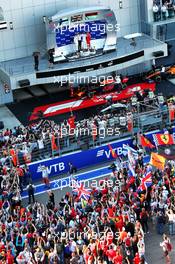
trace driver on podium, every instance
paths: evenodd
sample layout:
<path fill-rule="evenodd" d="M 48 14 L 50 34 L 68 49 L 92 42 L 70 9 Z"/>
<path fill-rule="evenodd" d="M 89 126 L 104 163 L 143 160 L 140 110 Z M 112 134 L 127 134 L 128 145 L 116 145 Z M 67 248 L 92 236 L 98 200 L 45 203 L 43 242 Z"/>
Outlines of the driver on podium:
<path fill-rule="evenodd" d="M 88 51 L 91 47 L 91 36 L 90 32 L 87 32 L 86 37 L 86 42 Z"/>

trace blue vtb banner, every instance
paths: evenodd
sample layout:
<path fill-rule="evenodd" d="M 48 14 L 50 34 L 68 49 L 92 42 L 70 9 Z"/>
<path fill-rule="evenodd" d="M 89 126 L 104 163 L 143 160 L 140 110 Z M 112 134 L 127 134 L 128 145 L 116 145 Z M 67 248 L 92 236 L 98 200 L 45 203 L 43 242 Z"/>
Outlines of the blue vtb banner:
<path fill-rule="evenodd" d="M 48 169 L 49 177 L 57 176 L 60 174 L 68 172 L 69 168 L 68 164 L 69 162 L 73 163 L 73 165 L 77 167 L 78 170 L 86 167 L 99 164 L 113 159 L 110 151 L 108 145 L 97 147 L 96 148 L 85 151 L 79 151 L 81 152 L 71 154 L 61 157 L 45 160 L 38 162 L 33 163 L 29 165 L 29 169 L 32 175 L 33 180 L 37 180 L 41 179 L 42 175 L 42 174 L 40 170 L 40 165 L 45 165 Z M 126 155 L 126 151 L 124 147 L 126 145 L 128 145 L 132 146 L 132 140 L 129 138 L 122 140 L 110 144 L 115 152 L 116 152 L 118 156 Z M 146 135 L 154 144 L 153 135 L 153 134 L 160 133 L 164 133 L 161 131 L 153 131 L 155 132 L 146 133 Z M 174 139 L 175 137 L 175 127 L 174 129 Z"/>
<path fill-rule="evenodd" d="M 68 172 L 69 168 L 68 164 L 69 162 L 73 163 L 73 165 L 77 167 L 78 170 L 86 167 L 95 165 L 104 162 L 109 161 L 113 159 L 109 148 L 107 144 L 104 146 L 96 147 L 96 148 L 71 154 L 61 157 L 45 160 L 39 162 L 35 162 L 29 165 L 29 169 L 32 175 L 33 180 L 38 180 L 42 178 L 42 174 L 40 169 L 40 165 L 45 165 L 48 169 L 49 177 L 57 176 L 60 174 Z M 128 138 L 128 139 L 117 141 L 119 142 L 112 143 L 110 144 L 115 152 L 116 152 L 118 156 L 126 155 L 126 150 L 124 150 L 124 145 L 128 145 L 132 146 L 132 140 Z"/>

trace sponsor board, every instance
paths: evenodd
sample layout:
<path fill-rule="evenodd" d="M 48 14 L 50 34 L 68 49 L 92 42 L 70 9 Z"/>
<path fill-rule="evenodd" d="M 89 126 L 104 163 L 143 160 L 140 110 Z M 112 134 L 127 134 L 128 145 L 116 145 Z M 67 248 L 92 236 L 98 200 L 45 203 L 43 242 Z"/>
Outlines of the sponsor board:
<path fill-rule="evenodd" d="M 32 163 L 29 165 L 29 169 L 32 175 L 33 180 L 38 180 L 42 178 L 41 165 L 45 165 L 47 168 L 49 177 L 57 176 L 61 174 L 68 173 L 69 169 L 69 164 L 67 163 L 72 162 L 74 166 L 76 166 L 78 170 L 91 166 L 106 162 L 107 161 L 113 160 L 113 158 L 109 149 L 108 145 L 104 145 L 104 146 L 97 147 L 89 150 L 77 152 L 61 157 L 54 158 Z M 123 157 L 127 155 L 128 144 L 131 148 L 132 146 L 132 139 L 130 138 L 126 138 L 128 139 L 119 140 L 115 142 L 110 144 L 117 155 L 118 156 Z M 147 138 L 153 142 L 154 142 L 153 135 L 153 134 L 158 133 L 162 133 L 162 131 L 152 131 L 154 132 L 146 133 Z M 175 128 L 173 135 L 175 139 Z"/>
<path fill-rule="evenodd" d="M 111 153 L 108 146 L 106 145 L 104 146 L 103 146 L 92 149 L 71 154 L 61 157 L 45 160 L 38 162 L 31 163 L 29 166 L 29 169 L 32 175 L 33 180 L 38 180 L 42 178 L 42 174 L 41 167 L 43 165 L 47 167 L 49 177 L 57 176 L 64 173 L 68 173 L 69 169 L 69 162 L 72 162 L 74 166 L 76 166 L 78 170 L 86 167 L 95 165 L 108 161 L 113 160 Z M 131 145 L 132 141 L 130 138 L 123 140 L 110 144 L 118 156 L 122 156 L 127 154 L 127 150 L 125 148 L 126 145 Z"/>

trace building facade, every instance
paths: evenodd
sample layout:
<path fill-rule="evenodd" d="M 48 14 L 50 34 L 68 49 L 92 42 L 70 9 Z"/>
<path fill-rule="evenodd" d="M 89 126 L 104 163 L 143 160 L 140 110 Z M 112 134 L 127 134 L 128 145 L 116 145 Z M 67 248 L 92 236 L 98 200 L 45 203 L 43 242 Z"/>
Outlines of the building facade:
<path fill-rule="evenodd" d="M 0 24 L 5 25 L 4 28 L 0 26 L 0 62 L 23 57 L 31 56 L 34 50 L 38 50 L 43 53 L 45 49 L 46 36 L 45 27 L 43 21 L 43 16 L 51 16 L 62 9 L 73 7 L 77 7 L 96 5 L 102 5 L 109 6 L 116 13 L 117 20 L 120 25 L 119 37 L 134 32 L 138 32 L 140 23 L 139 14 L 139 0 L 88 0 L 86 1 L 78 0 L 8 0 L 8 1 L 0 0 Z"/>

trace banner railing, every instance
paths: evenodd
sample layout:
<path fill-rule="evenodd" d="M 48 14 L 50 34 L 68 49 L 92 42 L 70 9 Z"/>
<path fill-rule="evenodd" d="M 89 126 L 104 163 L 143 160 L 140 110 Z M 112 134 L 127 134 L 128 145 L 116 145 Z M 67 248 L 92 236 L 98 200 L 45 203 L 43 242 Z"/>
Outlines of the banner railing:
<path fill-rule="evenodd" d="M 160 129 L 165 127 L 169 127 L 172 122 L 170 122 L 169 113 L 168 108 L 162 110 L 160 107 L 155 110 L 146 112 L 138 113 L 133 114 L 130 129 L 129 128 L 127 117 L 125 116 L 116 117 L 115 115 L 108 119 L 106 127 L 98 127 L 97 133 L 92 132 L 92 128 L 85 129 L 84 132 L 87 132 L 81 134 L 76 130 L 74 134 L 68 135 L 63 135 L 60 139 L 57 135 L 56 139 L 58 147 L 56 151 L 52 149 L 52 145 L 51 138 L 49 138 L 42 140 L 42 144 L 40 144 L 36 141 L 25 143 L 16 144 L 15 149 L 16 153 L 18 156 L 18 161 L 20 165 L 27 164 L 31 162 L 38 161 L 54 157 L 65 155 L 65 154 L 80 150 L 87 150 L 106 143 L 120 139 L 123 139 L 129 136 L 133 136 L 137 133 L 145 133 L 153 130 Z M 4 156 L 4 152 L 0 153 L 1 157 L 5 156 L 6 158 L 10 155 L 8 151 Z"/>

